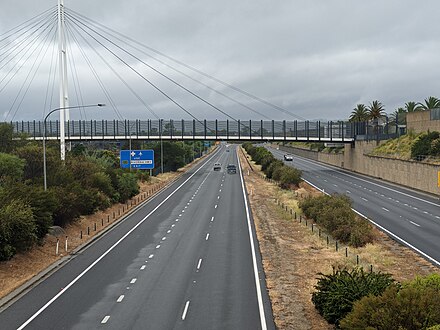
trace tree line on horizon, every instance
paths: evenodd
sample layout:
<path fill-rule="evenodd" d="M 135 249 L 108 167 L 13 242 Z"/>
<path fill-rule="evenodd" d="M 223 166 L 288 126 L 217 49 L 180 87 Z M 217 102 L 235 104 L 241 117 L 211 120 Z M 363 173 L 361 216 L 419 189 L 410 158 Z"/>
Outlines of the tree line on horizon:
<path fill-rule="evenodd" d="M 389 118 L 389 123 L 399 124 L 404 123 L 406 118 L 406 114 L 419 111 L 423 111 L 438 108 L 440 108 L 440 99 L 434 96 L 430 96 L 423 101 L 425 102 L 416 102 L 412 101 L 406 102 L 403 107 L 398 107 L 395 111 L 390 114 L 386 114 L 384 105 L 380 101 L 376 100 L 372 101 L 369 105 L 361 104 L 357 104 L 355 108 L 352 111 L 349 117 L 349 122 L 365 122 L 370 120 L 377 121 L 384 118 Z"/>

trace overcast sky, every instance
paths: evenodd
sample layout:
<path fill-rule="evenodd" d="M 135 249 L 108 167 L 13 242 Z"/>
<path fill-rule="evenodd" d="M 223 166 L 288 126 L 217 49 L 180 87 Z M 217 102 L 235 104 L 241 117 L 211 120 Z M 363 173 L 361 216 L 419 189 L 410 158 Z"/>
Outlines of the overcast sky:
<path fill-rule="evenodd" d="M 440 2 L 435 0 L 414 1 L 404 0 L 302 0 L 221 0 L 179 0 L 64 0 L 67 7 L 179 60 L 307 119 L 346 119 L 357 103 L 367 104 L 376 99 L 384 104 L 388 114 L 408 101 L 422 101 L 429 96 L 440 96 L 440 25 L 438 21 Z M 49 50 L 20 107 L 13 103 L 28 72 L 31 64 L 26 64 L 18 75 L 0 93 L 0 120 L 15 120 L 42 119 L 44 112 L 57 107 L 57 93 L 51 102 L 45 101 L 51 54 Z M 190 118 L 186 114 L 114 58 L 99 51 L 160 118 Z M 125 118 L 154 118 L 146 108 L 90 50 L 96 71 L 110 92 L 120 114 Z M 56 5 L 56 0 L 31 0 L 9 1 L 2 0 L 0 7 L 0 34 Z M 145 61 L 156 67 L 234 118 L 265 119 L 260 116 L 167 69 L 144 56 L 137 54 Z M 128 61 L 176 101 L 199 118 L 227 118 L 187 93 L 182 91 L 130 58 Z M 69 82 L 70 104 L 105 102 L 109 103 L 83 58 L 76 52 L 76 73 L 69 73 L 69 78 L 80 81 L 83 98 L 77 99 L 73 81 Z M 259 103 L 208 79 L 194 74 L 185 69 L 185 72 L 272 119 L 296 119 L 291 116 Z M 106 106 L 104 118 L 115 118 L 116 113 L 112 107 Z M 86 111 L 90 118 L 103 116 L 101 110 Z M 0 81 L 12 67 L 10 63 L 0 70 Z M 79 119 L 79 115 L 72 112 L 72 118 Z"/>

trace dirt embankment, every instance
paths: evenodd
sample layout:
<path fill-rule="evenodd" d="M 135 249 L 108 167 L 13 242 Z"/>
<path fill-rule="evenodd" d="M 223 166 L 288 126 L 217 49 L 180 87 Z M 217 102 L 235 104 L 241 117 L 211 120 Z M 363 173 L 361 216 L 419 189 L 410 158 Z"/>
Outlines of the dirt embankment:
<path fill-rule="evenodd" d="M 298 200 L 310 194 L 320 194 L 316 190 L 304 184 L 294 191 L 281 190 L 277 185 L 264 179 L 260 167 L 251 162 L 254 171 L 250 170 L 244 155 L 240 150 L 240 159 L 244 172 L 259 243 L 276 325 L 280 329 L 334 329 L 317 312 L 311 301 L 311 294 L 314 290 L 318 273 L 332 273 L 332 267 L 344 266 L 355 266 L 359 255 L 360 264 L 367 269 L 372 266 L 374 270 L 391 273 L 396 280 L 401 281 L 412 279 L 417 275 L 425 275 L 435 272 L 440 273 L 440 270 L 410 250 L 397 243 L 384 234 L 376 230 L 377 239 L 375 243 L 359 249 L 348 248 L 346 257 L 345 246 L 339 246 L 337 252 L 332 240 L 327 246 L 327 237 L 315 225 L 313 232 L 310 219 L 306 227 L 304 218 L 299 221 L 301 212 L 298 208 Z M 294 218 L 294 212 L 297 212 L 297 219 Z"/>

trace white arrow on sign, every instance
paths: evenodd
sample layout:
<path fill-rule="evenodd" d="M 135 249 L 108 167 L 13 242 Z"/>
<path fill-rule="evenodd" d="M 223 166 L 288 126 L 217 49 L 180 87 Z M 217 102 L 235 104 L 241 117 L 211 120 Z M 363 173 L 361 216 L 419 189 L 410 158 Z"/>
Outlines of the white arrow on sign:
<path fill-rule="evenodd" d="M 139 156 L 142 156 L 142 152 L 139 152 Z"/>

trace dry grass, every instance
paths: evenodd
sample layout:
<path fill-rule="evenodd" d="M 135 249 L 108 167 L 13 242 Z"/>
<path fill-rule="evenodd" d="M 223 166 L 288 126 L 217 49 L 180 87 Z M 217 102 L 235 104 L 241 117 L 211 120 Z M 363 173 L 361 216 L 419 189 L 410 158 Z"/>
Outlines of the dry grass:
<path fill-rule="evenodd" d="M 349 258 L 345 258 L 345 247 L 341 247 L 337 253 L 333 247 L 327 247 L 326 239 L 318 238 L 317 231 L 311 232 L 310 222 L 308 227 L 296 221 L 275 200 L 296 211 L 298 200 L 310 194 L 315 195 L 321 194 L 313 188 L 303 184 L 295 191 L 282 191 L 278 186 L 263 179 L 258 167 L 253 164 L 254 172 L 250 171 L 250 175 L 245 175 L 245 180 L 248 191 L 252 192 L 249 197 L 263 261 L 269 295 L 271 299 L 276 326 L 280 329 L 333 329 L 318 313 L 311 302 L 311 294 L 317 281 L 317 273 L 330 273 L 334 267 L 351 267 L 356 265 L 356 254 L 360 257 L 361 264 L 366 267 L 372 265 L 375 270 L 391 273 L 396 280 L 401 281 L 413 278 L 417 275 L 426 275 L 433 272 L 439 273 L 439 269 L 429 263 L 410 250 L 398 244 L 376 229 L 377 243 L 368 245 L 362 249 L 349 249 Z M 240 160 L 246 174 L 248 173 L 248 166 L 240 152 Z"/>

